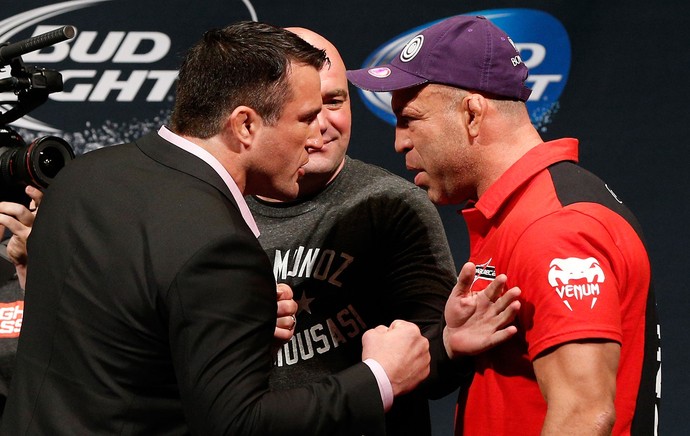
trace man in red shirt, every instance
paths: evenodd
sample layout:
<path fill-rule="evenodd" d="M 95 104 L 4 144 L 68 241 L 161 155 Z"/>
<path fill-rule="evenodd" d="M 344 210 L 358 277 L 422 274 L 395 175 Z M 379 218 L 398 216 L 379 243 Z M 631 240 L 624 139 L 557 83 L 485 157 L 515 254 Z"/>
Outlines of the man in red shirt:
<path fill-rule="evenodd" d="M 516 320 L 518 333 L 508 341 L 478 356 L 471 389 L 462 392 L 456 418 L 457 435 L 655 434 L 660 392 L 659 338 L 651 280 L 650 264 L 637 220 L 603 181 L 578 166 L 578 140 L 569 138 L 545 143 L 532 125 L 525 104 L 532 91 L 524 85 L 528 72 L 509 36 L 484 17 L 456 16 L 427 28 L 414 37 L 389 65 L 348 72 L 348 79 L 358 87 L 375 92 L 392 92 L 392 108 L 397 118 L 395 149 L 405 155 L 407 169 L 416 172 L 415 183 L 426 189 L 431 200 L 438 204 L 466 204 L 462 212 L 470 233 L 471 259 L 477 266 L 473 290 L 480 291 L 499 274 L 507 274 L 509 287 L 521 287 L 521 309 Z"/>

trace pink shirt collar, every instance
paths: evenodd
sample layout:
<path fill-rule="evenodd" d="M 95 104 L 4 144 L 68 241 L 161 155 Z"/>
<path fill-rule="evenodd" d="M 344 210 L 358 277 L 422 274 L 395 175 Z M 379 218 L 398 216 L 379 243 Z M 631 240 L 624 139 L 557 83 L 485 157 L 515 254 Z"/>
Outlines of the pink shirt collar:
<path fill-rule="evenodd" d="M 229 173 L 215 157 L 203 148 L 179 136 L 172 132 L 164 126 L 161 126 L 158 133 L 162 138 L 182 149 L 198 157 L 212 167 L 225 182 L 237 204 L 242 215 L 245 221 L 257 239 L 260 234 L 258 227 L 239 188 Z"/>

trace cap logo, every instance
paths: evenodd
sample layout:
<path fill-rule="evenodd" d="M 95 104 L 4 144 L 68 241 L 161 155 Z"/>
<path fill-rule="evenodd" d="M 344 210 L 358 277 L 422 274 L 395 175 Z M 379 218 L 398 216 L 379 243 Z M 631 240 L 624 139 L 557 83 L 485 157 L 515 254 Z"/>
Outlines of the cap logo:
<path fill-rule="evenodd" d="M 400 60 L 403 62 L 408 62 L 412 60 L 418 54 L 422 47 L 424 40 L 424 36 L 420 34 L 416 36 L 407 43 L 402 50 L 400 54 Z"/>
<path fill-rule="evenodd" d="M 387 67 L 375 67 L 377 68 L 372 68 L 367 71 L 369 75 L 370 75 L 377 78 L 383 78 L 387 77 L 391 74 L 391 70 Z"/>

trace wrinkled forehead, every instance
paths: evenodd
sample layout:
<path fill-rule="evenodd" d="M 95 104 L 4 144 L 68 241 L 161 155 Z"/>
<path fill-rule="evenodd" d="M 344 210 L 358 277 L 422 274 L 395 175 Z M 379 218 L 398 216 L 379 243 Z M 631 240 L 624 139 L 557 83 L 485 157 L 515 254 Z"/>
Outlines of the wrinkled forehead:
<path fill-rule="evenodd" d="M 402 109 L 412 106 L 420 110 L 432 110 L 441 107 L 447 107 L 449 104 L 454 105 L 461 100 L 465 95 L 469 95 L 468 91 L 458 88 L 450 86 L 432 83 L 426 83 L 424 84 L 399 90 L 392 91 L 391 105 L 394 113 L 399 113 Z"/>

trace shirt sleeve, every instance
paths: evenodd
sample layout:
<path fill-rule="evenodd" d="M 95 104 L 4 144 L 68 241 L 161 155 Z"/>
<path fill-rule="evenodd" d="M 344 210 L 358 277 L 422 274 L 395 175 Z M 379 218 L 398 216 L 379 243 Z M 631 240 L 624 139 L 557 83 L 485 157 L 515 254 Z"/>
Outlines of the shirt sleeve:
<path fill-rule="evenodd" d="M 370 358 L 363 361 L 369 367 L 376 378 L 377 384 L 379 388 L 384 409 L 387 412 L 392 407 L 394 396 L 391 383 L 384 369 L 376 360 Z"/>
<path fill-rule="evenodd" d="M 604 225 L 596 219 L 579 211 L 563 210 L 543 218 L 530 226 L 518 239 L 514 251 L 509 257 L 507 272 L 509 287 L 518 286 L 522 289 L 521 297 L 522 307 L 518 315 L 519 322 L 524 330 L 530 359 L 534 360 L 538 355 L 551 347 L 571 341 L 596 338 L 620 342 L 622 338 L 621 325 L 619 276 L 625 266 L 618 248 Z"/>
<path fill-rule="evenodd" d="M 388 248 L 382 256 L 386 258 L 388 263 L 384 271 L 385 310 L 389 319 L 405 319 L 418 325 L 423 335 L 429 339 L 431 359 L 430 375 L 417 389 L 430 399 L 440 398 L 455 390 L 467 374 L 467 359 L 449 360 L 442 342 L 443 315 L 446 302 L 457 280 L 457 274 L 442 222 L 437 209 L 429 200 L 426 193 L 414 185 L 406 191 L 389 197 L 377 217 L 388 221 L 377 226 L 384 229 L 385 238 L 382 245 Z"/>
<path fill-rule="evenodd" d="M 205 434 L 241 434 L 245 435 L 288 434 L 312 435 L 382 434 L 384 413 L 377 383 L 369 367 L 362 363 L 304 387 L 279 392 L 269 390 L 268 380 L 271 366 L 271 346 L 275 322 L 276 305 L 275 287 L 268 260 L 255 239 L 248 233 L 246 237 L 234 236 L 215 241 L 198 252 L 179 273 L 167 296 L 169 340 L 184 410 L 192 433 Z"/>

